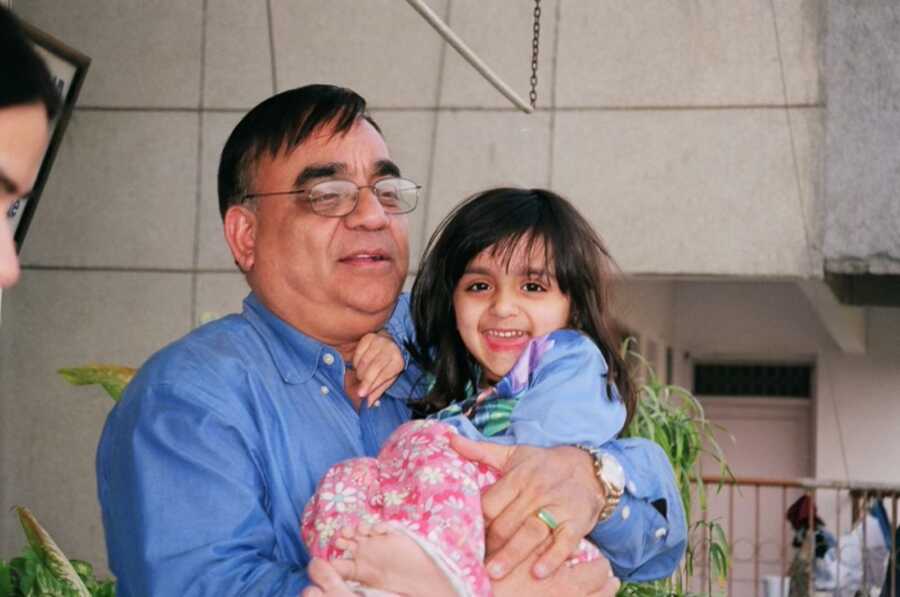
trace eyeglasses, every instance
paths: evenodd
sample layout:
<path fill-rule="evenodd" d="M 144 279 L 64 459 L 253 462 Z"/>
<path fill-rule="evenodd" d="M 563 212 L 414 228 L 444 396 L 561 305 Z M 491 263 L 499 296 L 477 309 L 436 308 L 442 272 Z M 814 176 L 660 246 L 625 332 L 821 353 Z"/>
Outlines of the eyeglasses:
<path fill-rule="evenodd" d="M 242 196 L 242 202 L 259 197 L 285 195 L 305 195 L 305 199 L 316 214 L 328 217 L 341 217 L 352 213 L 357 206 L 360 192 L 364 189 L 370 189 L 373 193 L 386 213 L 392 215 L 406 214 L 414 210 L 417 205 L 420 186 L 412 181 L 397 177 L 393 177 L 380 180 L 371 185 L 361 186 L 346 180 L 328 180 L 317 183 L 308 188 L 281 192 L 252 193 Z"/>

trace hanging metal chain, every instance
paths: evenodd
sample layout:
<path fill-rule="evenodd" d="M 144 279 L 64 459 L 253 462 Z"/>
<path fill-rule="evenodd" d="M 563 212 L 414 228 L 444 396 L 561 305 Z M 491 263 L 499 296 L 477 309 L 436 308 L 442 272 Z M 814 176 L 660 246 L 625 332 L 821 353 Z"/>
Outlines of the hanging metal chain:
<path fill-rule="evenodd" d="M 533 31 L 532 50 L 531 73 L 530 83 L 531 87 L 529 96 L 532 109 L 536 108 L 538 76 L 537 78 L 539 51 L 540 25 L 541 9 L 541 0 L 535 0 Z"/>

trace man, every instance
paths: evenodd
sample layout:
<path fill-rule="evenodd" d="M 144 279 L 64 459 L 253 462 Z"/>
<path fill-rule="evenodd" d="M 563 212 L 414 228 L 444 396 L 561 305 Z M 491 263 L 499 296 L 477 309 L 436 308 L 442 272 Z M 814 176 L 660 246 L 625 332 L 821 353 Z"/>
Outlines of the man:
<path fill-rule="evenodd" d="M 12 13 L 0 5 L 0 220 L 0 282 L 0 288 L 12 286 L 19 277 L 19 266 L 10 228 L 7 224 L 7 212 L 15 201 L 27 195 L 34 184 L 48 141 L 48 121 L 54 117 L 59 107 L 59 99 L 46 66 L 37 54 Z"/>
<path fill-rule="evenodd" d="M 303 509 L 328 467 L 346 458 L 375 455 L 389 434 L 409 417 L 407 378 L 394 383 L 377 408 L 368 408 L 355 373 L 365 335 L 384 329 L 401 338 L 410 330 L 406 297 L 397 300 L 408 269 L 407 211 L 415 207 L 417 188 L 402 178 L 374 121 L 365 114 L 365 101 L 350 90 L 316 84 L 278 94 L 252 109 L 233 131 L 223 151 L 219 171 L 219 196 L 226 240 L 251 289 L 242 313 L 205 325 L 153 356 L 137 375 L 108 419 L 97 454 L 98 486 L 112 570 L 119 579 L 119 595 L 296 595 L 313 580 L 324 587 L 334 576 L 326 562 L 310 562 L 297 530 Z M 573 568 L 559 567 L 581 537 L 590 533 L 607 503 L 616 505 L 595 473 L 593 458 L 575 447 L 544 450 L 522 447 L 504 467 L 505 477 L 485 495 L 485 512 L 490 514 L 488 563 L 497 594 L 612 595 L 618 585 L 605 560 Z M 630 477 L 616 511 L 590 534 L 605 550 L 618 574 L 637 579 L 668 575 L 683 555 L 685 528 L 670 467 L 659 449 L 622 443 L 612 448 Z M 562 523 L 555 536 L 535 514 L 545 508 Z"/>

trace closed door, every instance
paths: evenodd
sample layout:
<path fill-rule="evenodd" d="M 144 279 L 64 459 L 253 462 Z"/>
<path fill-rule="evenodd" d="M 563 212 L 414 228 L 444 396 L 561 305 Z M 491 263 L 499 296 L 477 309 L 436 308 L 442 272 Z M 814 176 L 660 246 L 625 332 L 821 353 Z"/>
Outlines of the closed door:
<path fill-rule="evenodd" d="M 708 419 L 728 431 L 716 431 L 716 436 L 734 475 L 739 479 L 795 480 L 813 476 L 812 445 L 812 407 L 809 399 L 743 397 L 739 398 L 704 397 L 701 401 Z M 744 487 L 737 489 L 724 488 L 717 495 L 714 487 L 707 488 L 710 494 L 708 519 L 717 519 L 729 537 L 733 551 L 729 596 L 740 597 L 763 594 L 762 584 L 765 576 L 779 576 L 785 573 L 794 551 L 791 545 L 792 531 L 785 521 L 785 509 L 801 495 L 798 489 Z M 710 456 L 704 455 L 703 465 L 705 475 L 718 475 L 718 470 Z"/>

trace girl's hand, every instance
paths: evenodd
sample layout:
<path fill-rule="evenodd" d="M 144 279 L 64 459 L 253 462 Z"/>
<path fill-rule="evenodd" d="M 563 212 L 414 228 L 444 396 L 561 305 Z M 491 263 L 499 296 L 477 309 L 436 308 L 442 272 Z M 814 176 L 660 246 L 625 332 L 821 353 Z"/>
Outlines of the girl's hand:
<path fill-rule="evenodd" d="M 357 345 L 352 361 L 352 365 L 359 383 L 357 394 L 358 398 L 366 398 L 369 406 L 377 405 L 380 398 L 384 392 L 397 378 L 404 369 L 404 361 L 399 348 L 392 338 L 384 331 L 376 333 L 371 333 L 364 336 Z"/>

